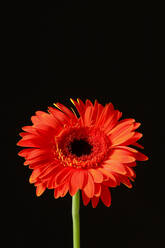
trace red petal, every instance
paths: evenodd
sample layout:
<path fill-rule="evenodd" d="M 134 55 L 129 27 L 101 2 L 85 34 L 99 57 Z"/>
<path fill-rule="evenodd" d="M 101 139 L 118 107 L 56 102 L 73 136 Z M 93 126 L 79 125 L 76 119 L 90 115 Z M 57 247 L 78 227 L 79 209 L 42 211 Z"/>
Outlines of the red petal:
<path fill-rule="evenodd" d="M 82 198 L 84 206 L 87 206 L 90 200 L 91 199 L 87 197 L 83 190 L 82 191 Z"/>
<path fill-rule="evenodd" d="M 47 164 L 49 165 L 47 166 L 46 167 L 42 172 L 39 177 L 41 180 L 42 178 L 42 180 L 47 178 L 51 176 L 51 175 L 55 175 L 60 169 L 61 171 L 61 166 L 57 165 L 59 164 L 55 165 L 54 164 L 53 162 L 51 166 L 51 164 Z"/>
<path fill-rule="evenodd" d="M 33 140 L 22 140 L 24 139 L 20 140 L 17 144 L 18 146 L 29 147 L 39 148 L 40 147 L 39 144 L 38 144 Z"/>
<path fill-rule="evenodd" d="M 108 207 L 111 205 L 111 195 L 109 190 L 108 187 L 107 187 L 103 185 L 102 184 L 101 192 L 101 196 L 100 197 L 103 203 Z"/>
<path fill-rule="evenodd" d="M 61 185 L 54 189 L 54 195 L 55 199 L 59 198 L 60 197 L 64 197 L 67 193 L 69 189 L 69 184 L 67 183 L 65 183 Z"/>
<path fill-rule="evenodd" d="M 123 135 L 117 138 L 112 140 L 110 139 L 112 143 L 112 147 L 116 147 L 115 146 L 125 143 L 124 144 L 133 137 L 135 133 L 133 132 L 128 132 Z"/>
<path fill-rule="evenodd" d="M 88 99 L 87 99 L 85 103 L 86 107 L 91 106 L 93 106 L 92 102 Z"/>
<path fill-rule="evenodd" d="M 134 154 L 131 153 L 131 152 L 121 149 L 111 149 L 111 153 L 109 157 L 110 160 L 115 160 L 122 163 L 129 163 L 135 161 Z"/>
<path fill-rule="evenodd" d="M 64 183 L 64 182 L 69 181 L 72 174 L 73 172 L 74 174 L 74 169 L 73 169 L 69 167 L 64 167 L 61 171 L 60 170 L 56 176 L 55 180 L 56 182 L 55 181 L 56 186 L 57 186 Z"/>
<path fill-rule="evenodd" d="M 27 146 L 29 143 L 29 146 L 34 145 L 34 147 L 39 148 L 44 148 L 48 147 L 48 145 L 50 146 L 52 139 L 52 133 L 50 136 L 50 133 L 45 134 L 47 135 L 40 134 L 42 135 L 36 134 L 38 135 L 30 134 L 29 134 L 25 136 L 19 141 L 17 145 L 23 146 Z"/>
<path fill-rule="evenodd" d="M 88 180 L 86 185 L 83 189 L 85 193 L 87 196 L 87 197 L 92 198 L 94 194 L 94 181 L 92 176 L 90 176 L 92 175 L 88 173 Z"/>
<path fill-rule="evenodd" d="M 113 135 L 111 134 L 115 135 L 119 135 L 126 129 L 131 126 L 133 129 L 134 124 L 132 124 L 136 121 L 134 119 L 130 119 L 128 120 L 123 121 L 125 120 L 123 120 L 118 123 L 109 133 L 110 136 L 110 134 Z"/>
<path fill-rule="evenodd" d="M 96 123 L 97 123 L 100 118 L 100 116 L 104 108 L 103 105 L 102 105 L 98 103 L 96 106 L 97 106 L 97 110 Z M 97 103 L 96 101 L 95 103 Z"/>
<path fill-rule="evenodd" d="M 47 182 L 47 188 L 50 189 L 54 189 L 55 187 L 55 177 L 53 176 L 51 176 Z"/>
<path fill-rule="evenodd" d="M 119 161 L 108 160 L 104 162 L 103 167 L 104 168 L 110 171 L 125 175 L 127 172 L 124 165 L 118 162 Z"/>
<path fill-rule="evenodd" d="M 67 193 L 69 189 L 69 183 L 67 182 L 62 185 L 61 186 L 61 191 L 60 189 L 61 193 L 61 197 L 64 197 Z"/>
<path fill-rule="evenodd" d="M 36 124 L 34 125 L 37 125 L 41 123 L 42 122 L 43 124 L 51 127 L 54 128 L 58 125 L 57 121 L 49 114 L 41 111 L 37 111 L 36 114 L 39 119 L 39 120 L 38 122 L 38 118 Z"/>
<path fill-rule="evenodd" d="M 44 115 L 40 116 L 33 116 L 32 115 L 31 120 L 34 125 L 33 126 L 36 130 L 37 128 L 37 132 L 38 134 L 39 130 L 43 132 L 41 133 L 46 132 L 53 131 L 55 132 L 59 126 L 57 122 L 57 121 L 53 118 L 54 117 L 46 113 Z"/>
<path fill-rule="evenodd" d="M 26 159 L 31 160 L 37 158 L 37 157 L 41 157 L 42 159 L 42 156 L 46 155 L 47 157 L 50 156 L 50 151 L 45 149 L 37 149 L 39 148 L 36 149 L 32 148 L 34 149 L 30 149 L 32 150 L 28 152 L 26 156 Z"/>
<path fill-rule="evenodd" d="M 37 116 L 33 116 L 32 115 L 31 120 L 34 125 L 34 126 L 38 124 L 39 122 L 40 124 L 40 118 Z"/>
<path fill-rule="evenodd" d="M 79 105 L 82 109 L 85 109 L 86 107 L 82 100 L 79 98 L 77 98 L 77 101 Z"/>
<path fill-rule="evenodd" d="M 80 100 L 82 99 L 77 99 L 77 101 L 76 101 L 72 99 L 70 99 L 71 101 L 75 106 L 77 110 L 81 117 L 83 115 L 86 108 L 85 104 Z"/>
<path fill-rule="evenodd" d="M 88 106 L 85 112 L 84 117 L 84 124 L 85 126 L 89 126 L 92 125 L 92 117 L 93 107 L 89 106 Z"/>
<path fill-rule="evenodd" d="M 69 190 L 71 196 L 73 196 L 80 188 L 81 190 L 84 184 L 84 174 L 83 170 L 75 170 L 75 173 L 74 171 L 71 177 Z"/>
<path fill-rule="evenodd" d="M 136 119 L 131 118 L 127 118 L 122 120 L 121 121 L 120 119 L 119 124 L 124 122 L 125 123 L 129 124 L 136 121 L 134 120 Z"/>
<path fill-rule="evenodd" d="M 117 116 L 117 120 L 119 120 L 122 116 L 122 112 L 118 111 Z"/>
<path fill-rule="evenodd" d="M 91 207 L 96 208 L 96 206 L 97 206 L 99 201 L 99 197 L 95 197 L 95 196 L 91 199 L 92 205 L 93 206 Z"/>
<path fill-rule="evenodd" d="M 93 109 L 92 116 L 93 123 L 96 123 L 97 116 L 98 110 L 98 102 L 96 99 L 95 101 Z"/>
<path fill-rule="evenodd" d="M 40 169 L 37 169 L 33 170 L 33 171 L 29 179 L 29 181 L 31 184 L 36 182 L 39 175 L 40 175 L 41 171 Z"/>
<path fill-rule="evenodd" d="M 115 132 L 110 135 L 109 134 L 109 138 L 113 146 L 119 145 L 123 143 L 124 142 L 125 142 L 129 139 L 134 136 L 134 134 L 132 131 L 131 133 L 133 125 L 129 125 L 127 126 L 121 130 L 117 132 Z"/>
<path fill-rule="evenodd" d="M 105 121 L 107 120 L 111 113 L 114 109 L 113 105 L 111 104 L 113 103 L 108 103 L 103 109 L 100 115 L 99 117 L 98 115 L 98 119 L 96 123 L 96 126 L 99 126 L 104 125 Z"/>
<path fill-rule="evenodd" d="M 136 167 L 137 165 L 135 160 L 134 162 L 130 163 L 129 162 L 129 167 Z M 127 162 L 125 165 L 128 166 Z"/>
<path fill-rule="evenodd" d="M 138 147 L 142 149 L 144 149 L 144 147 L 140 144 L 136 142 L 131 145 Z"/>
<path fill-rule="evenodd" d="M 60 103 L 58 103 L 54 104 L 54 105 L 66 114 L 69 118 L 74 119 L 75 119 L 75 116 L 72 112 L 72 111 L 67 108 L 67 107 Z"/>
<path fill-rule="evenodd" d="M 122 143 L 122 145 L 126 145 L 124 146 L 130 145 L 134 143 L 138 140 L 143 136 L 143 134 L 138 132 L 132 132 L 135 134 L 127 140 Z"/>
<path fill-rule="evenodd" d="M 44 156 L 40 157 L 42 156 L 32 159 L 27 159 L 24 163 L 24 165 L 29 165 L 39 162 L 37 163 L 41 163 L 45 162 L 46 163 L 50 161 L 51 162 L 49 158 L 50 157 Z"/>
<path fill-rule="evenodd" d="M 37 130 L 32 126 L 25 126 L 21 128 L 23 129 L 21 130 L 23 130 L 29 133 L 33 134 L 37 134 Z"/>
<path fill-rule="evenodd" d="M 149 160 L 148 159 L 148 157 L 140 152 L 136 153 L 135 156 L 136 160 L 141 161 Z"/>
<path fill-rule="evenodd" d="M 69 122 L 69 117 L 67 115 L 60 111 L 52 107 L 49 107 L 48 110 L 55 119 L 60 126 L 65 126 L 63 125 Z"/>
<path fill-rule="evenodd" d="M 121 146 L 116 146 L 115 148 L 123 149 L 124 150 L 129 151 L 133 153 L 137 153 L 139 152 L 135 149 L 127 146 L 119 145 Z"/>
<path fill-rule="evenodd" d="M 117 182 L 116 178 L 113 173 L 113 172 L 110 171 L 105 169 L 106 168 L 99 168 L 99 171 L 104 175 L 105 175 L 110 179 L 116 184 L 117 184 Z"/>
<path fill-rule="evenodd" d="M 134 124 L 133 130 L 135 130 L 142 125 L 140 124 L 142 123 L 137 122 L 135 123 Z"/>
<path fill-rule="evenodd" d="M 129 188 L 132 188 L 132 185 L 130 181 L 127 177 L 119 175 L 119 178 L 121 182 L 122 183 Z"/>
<path fill-rule="evenodd" d="M 28 149 L 24 149 L 19 152 L 18 155 L 22 157 L 27 157 L 28 156 L 30 152 L 35 150 L 35 148 L 26 148 Z"/>
<path fill-rule="evenodd" d="M 55 166 L 57 164 L 53 159 L 53 161 L 49 159 L 45 159 L 45 160 L 35 162 L 30 164 L 30 161 L 26 161 L 26 164 L 29 164 L 29 168 L 31 169 L 35 169 L 43 167 L 47 167 L 45 166 L 50 165 L 52 164 L 53 166 L 53 162 Z"/>
<path fill-rule="evenodd" d="M 42 195 L 46 189 L 46 188 L 45 184 L 41 184 L 43 183 L 39 184 L 36 188 L 36 194 L 38 197 Z"/>
<path fill-rule="evenodd" d="M 148 160 L 148 157 L 135 149 L 127 146 L 117 146 L 115 147 L 121 149 L 132 152 L 134 157 L 135 157 L 136 160 L 143 161 Z"/>
<path fill-rule="evenodd" d="M 54 198 L 57 199 L 60 197 L 60 186 L 54 189 Z"/>
<path fill-rule="evenodd" d="M 108 181 L 104 181 L 103 184 L 108 187 L 117 187 L 115 186 L 120 185 L 120 182 L 117 182 L 119 183 L 112 181 L 110 178 Z"/>
<path fill-rule="evenodd" d="M 128 166 L 125 166 L 127 171 L 127 175 L 128 177 L 132 177 L 135 178 L 136 176 L 136 175 L 133 169 Z"/>
<path fill-rule="evenodd" d="M 22 137 L 25 137 L 26 135 L 30 135 L 28 134 L 30 133 L 22 132 L 18 134 Z"/>
<path fill-rule="evenodd" d="M 89 169 L 88 171 L 90 172 L 93 178 L 95 183 L 102 183 L 103 179 L 103 176 L 101 172 L 97 169 Z"/>
<path fill-rule="evenodd" d="M 103 128 L 105 131 L 107 135 L 108 135 L 112 128 L 116 125 L 118 118 L 118 112 L 119 111 L 115 110 L 113 112 L 104 124 L 103 127 Z"/>
<path fill-rule="evenodd" d="M 94 195 L 97 197 L 99 197 L 101 193 L 101 184 L 96 183 L 95 186 L 95 190 Z"/>

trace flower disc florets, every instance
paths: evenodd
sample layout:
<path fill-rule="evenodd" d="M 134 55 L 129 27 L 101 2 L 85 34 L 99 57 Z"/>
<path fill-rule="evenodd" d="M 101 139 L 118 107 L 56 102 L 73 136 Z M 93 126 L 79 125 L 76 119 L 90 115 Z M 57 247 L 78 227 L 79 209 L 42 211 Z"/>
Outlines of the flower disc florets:
<path fill-rule="evenodd" d="M 69 166 L 79 168 L 95 168 L 99 166 L 101 162 L 107 158 L 108 156 L 108 152 L 110 148 L 110 141 L 103 131 L 97 128 L 98 129 L 91 127 L 72 127 L 62 131 L 58 137 L 56 137 L 56 155 L 64 166 Z"/>

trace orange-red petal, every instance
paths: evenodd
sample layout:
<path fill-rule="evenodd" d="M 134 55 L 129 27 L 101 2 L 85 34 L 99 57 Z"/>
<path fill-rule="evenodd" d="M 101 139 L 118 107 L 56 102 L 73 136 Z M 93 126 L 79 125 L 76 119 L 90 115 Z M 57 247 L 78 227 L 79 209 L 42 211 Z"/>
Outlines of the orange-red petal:
<path fill-rule="evenodd" d="M 95 185 L 95 189 L 94 194 L 96 197 L 99 197 L 101 193 L 101 184 L 97 183 L 93 184 Z"/>
<path fill-rule="evenodd" d="M 136 160 L 141 161 L 149 160 L 148 159 L 148 157 L 140 152 L 136 153 L 135 156 Z"/>
<path fill-rule="evenodd" d="M 119 176 L 121 183 L 122 183 L 129 188 L 132 188 L 132 185 L 130 181 L 127 177 L 119 175 L 121 176 Z"/>
<path fill-rule="evenodd" d="M 95 183 L 102 183 L 103 179 L 103 176 L 101 172 L 97 169 L 90 169 L 87 171 L 89 171 L 93 178 Z"/>
<path fill-rule="evenodd" d="M 88 198 L 84 191 L 83 189 L 82 192 L 82 197 L 83 203 L 86 207 L 90 201 L 90 200 L 89 196 Z"/>
<path fill-rule="evenodd" d="M 54 195 L 55 199 L 59 198 L 60 197 L 64 197 L 67 193 L 69 189 L 69 184 L 67 183 L 65 183 L 61 185 L 54 189 Z"/>
<path fill-rule="evenodd" d="M 136 142 L 132 143 L 131 145 L 138 147 L 142 149 L 144 149 L 144 147 L 140 144 Z"/>
<path fill-rule="evenodd" d="M 37 186 L 36 187 L 36 194 L 38 197 L 42 195 L 46 189 L 46 188 L 45 184 L 42 183 Z"/>
<path fill-rule="evenodd" d="M 72 197 L 79 189 L 82 189 L 84 184 L 84 171 L 82 170 L 75 170 L 72 175 L 70 180 L 69 191 Z"/>
<path fill-rule="evenodd" d="M 126 145 L 124 146 L 130 145 L 134 143 L 141 138 L 142 138 L 143 134 L 138 132 L 133 132 L 134 135 L 122 143 L 121 145 Z"/>
<path fill-rule="evenodd" d="M 111 205 L 111 195 L 109 190 L 108 187 L 107 187 L 103 185 L 102 184 L 101 191 L 101 196 L 100 197 L 103 203 L 108 207 Z"/>
<path fill-rule="evenodd" d="M 107 168 L 101 168 L 100 166 L 99 170 L 102 174 L 108 177 L 108 179 L 112 180 L 116 185 L 117 183 L 116 177 L 115 177 L 113 172 L 106 169 Z"/>
<path fill-rule="evenodd" d="M 111 154 L 110 152 L 109 159 L 111 160 L 115 160 L 122 163 L 128 163 L 133 162 L 135 161 L 134 154 L 132 154 L 132 152 L 117 148 L 115 149 L 116 148 L 112 149 L 111 150 Z"/>
<path fill-rule="evenodd" d="M 91 126 L 92 124 L 92 117 L 93 107 L 89 106 L 88 106 L 85 112 L 84 116 L 84 120 L 82 121 L 84 121 L 84 125 L 87 126 Z"/>
<path fill-rule="evenodd" d="M 97 206 L 99 201 L 99 197 L 94 196 L 91 200 L 92 204 L 92 207 L 95 208 L 97 207 L 95 206 Z"/>
<path fill-rule="evenodd" d="M 85 193 L 87 196 L 87 197 L 92 198 L 94 194 L 94 182 L 93 178 L 89 172 L 88 174 L 88 180 L 86 185 L 83 189 Z"/>
<path fill-rule="evenodd" d="M 102 167 L 110 171 L 125 175 L 127 172 L 124 165 L 123 164 L 118 162 L 119 161 L 109 160 L 108 160 L 104 162 L 102 166 L 104 166 Z"/>

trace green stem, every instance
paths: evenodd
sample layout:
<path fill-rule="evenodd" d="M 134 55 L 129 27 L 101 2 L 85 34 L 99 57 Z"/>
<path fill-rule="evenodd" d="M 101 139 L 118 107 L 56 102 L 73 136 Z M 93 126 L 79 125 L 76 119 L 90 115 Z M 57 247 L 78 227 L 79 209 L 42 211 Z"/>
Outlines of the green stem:
<path fill-rule="evenodd" d="M 80 248 L 80 219 L 79 215 L 80 203 L 80 192 L 78 191 L 72 198 L 72 212 L 73 228 L 73 248 Z"/>

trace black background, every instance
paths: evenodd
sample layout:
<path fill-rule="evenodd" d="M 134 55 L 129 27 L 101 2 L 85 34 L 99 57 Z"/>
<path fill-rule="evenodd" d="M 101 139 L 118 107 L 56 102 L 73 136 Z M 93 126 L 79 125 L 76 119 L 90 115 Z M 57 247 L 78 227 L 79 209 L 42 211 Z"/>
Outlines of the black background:
<path fill-rule="evenodd" d="M 30 8 L 22 14 L 19 24 L 18 48 L 20 61 L 19 66 L 19 84 L 16 90 L 17 96 L 14 101 L 15 111 L 9 115 L 11 119 L 12 114 L 16 120 L 16 141 L 20 140 L 18 134 L 24 125 L 31 125 L 30 118 L 37 109 L 46 111 L 48 106 L 52 106 L 54 102 L 60 102 L 70 107 L 69 97 L 75 98 L 80 97 L 83 101 L 87 98 L 92 100 L 97 99 L 103 104 L 111 101 L 123 114 L 124 118 L 134 118 L 143 124 L 139 129 L 144 135 L 140 142 L 145 146 L 144 152 L 150 159 L 146 162 L 139 162 L 139 167 L 135 168 L 137 176 L 133 189 L 129 189 L 124 186 L 112 189 L 112 204 L 109 209 L 100 202 L 97 208 L 93 209 L 90 204 L 85 208 L 81 201 L 81 248 L 94 247 L 162 247 L 164 240 L 162 225 L 163 221 L 163 197 L 164 192 L 163 161 L 164 143 L 163 120 L 164 62 L 163 19 L 161 15 L 157 16 L 149 11 L 144 14 L 131 12 L 124 12 L 120 9 L 106 8 L 89 9 L 84 3 L 75 9 L 73 5 L 65 4 L 57 8 L 47 8 L 34 11 Z M 28 182 L 31 172 L 28 168 L 23 166 L 23 160 L 16 155 L 16 166 L 13 173 L 9 172 L 9 177 L 14 178 L 14 192 L 10 201 L 12 206 L 14 219 L 13 223 L 17 223 L 13 228 L 9 225 L 14 233 L 16 244 L 22 247 L 30 246 L 41 247 L 72 247 L 71 197 L 68 195 L 64 198 L 56 200 L 53 197 L 53 191 L 47 190 L 39 199 L 35 195 L 35 187 Z M 7 133 L 7 139 L 10 139 L 12 130 Z M 16 153 L 21 149 L 16 148 Z M 11 161 L 8 159 L 9 166 Z"/>

